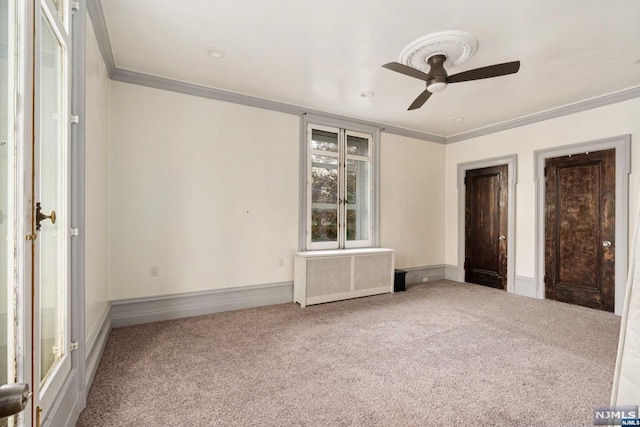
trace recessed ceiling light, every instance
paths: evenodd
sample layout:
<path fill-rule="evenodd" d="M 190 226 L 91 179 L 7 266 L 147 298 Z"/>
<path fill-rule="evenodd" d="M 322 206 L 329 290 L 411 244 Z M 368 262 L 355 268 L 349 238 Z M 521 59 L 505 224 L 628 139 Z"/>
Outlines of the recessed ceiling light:
<path fill-rule="evenodd" d="M 374 92 L 369 90 L 365 90 L 360 93 L 360 96 L 364 98 L 370 98 L 374 96 Z"/>
<path fill-rule="evenodd" d="M 213 47 L 208 47 L 203 51 L 209 56 L 215 59 L 220 59 L 224 57 L 225 56 L 225 52 L 217 48 Z"/>
<path fill-rule="evenodd" d="M 460 122 L 464 120 L 464 117 L 457 117 L 452 120 L 454 122 Z"/>

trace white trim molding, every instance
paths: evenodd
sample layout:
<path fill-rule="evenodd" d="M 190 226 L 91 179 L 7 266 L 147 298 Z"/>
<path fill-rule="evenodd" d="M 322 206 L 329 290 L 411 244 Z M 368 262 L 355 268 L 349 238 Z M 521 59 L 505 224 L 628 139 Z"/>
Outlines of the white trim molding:
<path fill-rule="evenodd" d="M 112 327 L 119 327 L 202 315 L 241 309 L 293 302 L 293 281 L 260 285 L 255 285 L 186 293 L 149 297 L 122 299 L 112 301 Z"/>
<path fill-rule="evenodd" d="M 515 293 L 515 193 L 517 181 L 517 154 L 457 164 L 458 211 L 458 254 L 457 277 L 455 280 L 459 282 L 464 282 L 465 278 L 464 264 L 465 260 L 465 188 L 464 179 L 467 171 L 477 169 L 503 165 L 507 165 L 508 169 L 508 191 L 507 246 L 507 292 L 511 293 Z"/>
<path fill-rule="evenodd" d="M 95 326 L 87 337 L 85 341 L 86 356 L 85 363 L 85 381 L 83 394 L 85 400 L 93 382 L 96 373 L 110 333 L 112 321 L 111 308 L 111 303 L 107 303 L 97 320 Z"/>
<path fill-rule="evenodd" d="M 544 170 L 546 159 L 601 150 L 616 149 L 615 228 L 615 314 L 621 315 L 623 306 L 626 283 L 628 259 L 628 226 L 629 204 L 628 176 L 631 172 L 631 135 L 622 135 L 614 137 L 540 150 L 534 152 L 534 176 L 536 192 L 535 249 L 535 276 L 536 294 L 538 298 L 543 299 L 545 294 L 544 281 L 545 268 L 544 264 L 545 216 L 545 187 Z"/>
<path fill-rule="evenodd" d="M 71 47 L 72 62 L 71 113 L 80 119 L 70 127 L 69 171 L 70 177 L 70 226 L 80 231 L 70 239 L 70 265 L 71 295 L 71 340 L 78 343 L 78 347 L 72 354 L 72 367 L 78 370 L 78 393 L 80 397 L 79 406 L 81 412 L 86 406 L 86 392 L 85 388 L 87 368 L 86 363 L 87 349 L 85 345 L 86 332 L 85 327 L 86 310 L 85 289 L 86 248 L 85 237 L 85 172 L 86 86 L 86 39 L 87 11 L 83 4 L 79 4 L 79 8 L 71 14 L 71 34 L 72 38 Z"/>
<path fill-rule="evenodd" d="M 442 144 L 446 143 L 446 138 L 441 136 L 366 120 L 311 109 L 296 105 L 268 99 L 255 97 L 215 88 L 127 70 L 116 68 L 108 74 L 112 80 L 142 86 L 194 96 L 253 107 L 287 114 L 300 115 L 306 114 L 320 116 L 336 121 L 355 123 L 364 127 L 372 127 L 384 132 Z"/>
<path fill-rule="evenodd" d="M 445 279 L 445 267 L 444 263 L 439 265 L 425 266 L 405 268 L 396 268 L 399 270 L 406 271 L 405 284 L 417 284 L 425 282 L 424 278 L 428 282 L 436 281 Z"/>
<path fill-rule="evenodd" d="M 538 297 L 536 290 L 535 280 L 533 277 L 519 276 L 515 276 L 515 288 L 514 293 L 518 295 L 536 298 Z"/>
<path fill-rule="evenodd" d="M 63 385 L 53 401 L 53 405 L 42 422 L 42 425 L 49 426 L 56 426 L 71 427 L 75 426 L 82 410 L 80 399 L 81 399 L 80 393 L 77 393 L 77 389 L 79 380 L 79 374 L 78 369 L 74 367 L 65 380 Z"/>
<path fill-rule="evenodd" d="M 515 128 L 580 112 L 640 97 L 640 86 L 639 86 L 581 101 L 575 103 L 514 119 L 455 135 L 446 137 L 446 143 L 450 144 L 474 138 Z"/>
<path fill-rule="evenodd" d="M 102 7 L 101 0 L 87 0 L 86 5 L 89 16 L 92 22 L 100 51 L 109 75 L 110 77 L 115 72 L 116 67 L 107 26 Z"/>
<path fill-rule="evenodd" d="M 458 278 L 458 266 L 456 265 L 445 264 L 445 279 L 448 280 L 455 281 L 459 281 Z"/>

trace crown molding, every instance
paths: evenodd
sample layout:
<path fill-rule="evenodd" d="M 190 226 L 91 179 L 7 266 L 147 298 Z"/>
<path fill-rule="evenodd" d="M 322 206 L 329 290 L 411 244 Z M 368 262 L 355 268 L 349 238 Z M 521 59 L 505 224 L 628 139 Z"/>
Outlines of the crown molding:
<path fill-rule="evenodd" d="M 117 68 L 109 75 L 112 80 L 189 95 L 238 104 L 284 113 L 296 115 L 311 114 L 350 122 L 377 128 L 384 132 L 442 144 L 446 144 L 446 139 L 441 136 L 388 125 L 383 123 L 373 122 L 351 117 L 311 109 L 295 105 L 213 88 L 152 75 Z"/>
<path fill-rule="evenodd" d="M 530 115 L 489 126 L 463 133 L 446 137 L 446 143 L 450 144 L 519 127 L 564 116 L 620 102 L 640 97 L 640 86 L 578 102 L 576 103 Z"/>
<path fill-rule="evenodd" d="M 446 144 L 446 138 L 442 136 L 370 121 L 310 109 L 295 105 L 246 95 L 166 78 L 117 68 L 114 58 L 102 5 L 100 0 L 87 0 L 87 10 L 92 22 L 102 57 L 108 71 L 110 79 L 117 81 L 207 98 L 285 113 L 297 115 L 306 114 L 313 114 L 348 121 L 378 128 L 383 132 L 442 144 Z"/>
<path fill-rule="evenodd" d="M 572 104 L 522 117 L 470 131 L 447 137 L 385 124 L 314 110 L 291 104 L 251 96 L 161 77 L 117 68 L 114 58 L 102 5 L 100 0 L 87 0 L 87 10 L 92 22 L 101 53 L 111 79 L 117 81 L 201 97 L 228 102 L 290 114 L 314 114 L 376 127 L 387 133 L 443 144 L 451 144 L 535 123 L 560 117 L 636 98 L 640 97 L 640 86 L 582 101 Z"/>
<path fill-rule="evenodd" d="M 100 0 L 87 0 L 86 4 L 88 13 L 91 20 L 102 57 L 110 77 L 115 70 L 116 67 L 107 26 L 101 2 Z"/>

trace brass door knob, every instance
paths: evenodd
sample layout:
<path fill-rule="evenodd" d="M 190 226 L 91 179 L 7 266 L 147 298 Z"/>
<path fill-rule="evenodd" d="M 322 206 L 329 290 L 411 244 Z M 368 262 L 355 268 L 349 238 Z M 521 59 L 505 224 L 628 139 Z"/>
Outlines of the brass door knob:
<path fill-rule="evenodd" d="M 41 203 L 37 201 L 36 206 L 36 231 L 40 231 L 41 226 L 41 222 L 45 219 L 49 219 L 53 225 L 56 223 L 56 215 L 55 211 L 50 211 L 52 212 L 48 215 L 42 213 Z"/>

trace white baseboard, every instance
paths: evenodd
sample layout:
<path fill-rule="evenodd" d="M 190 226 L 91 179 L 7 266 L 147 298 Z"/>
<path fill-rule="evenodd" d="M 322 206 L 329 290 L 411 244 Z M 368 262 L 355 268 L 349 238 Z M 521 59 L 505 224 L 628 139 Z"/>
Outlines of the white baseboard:
<path fill-rule="evenodd" d="M 515 276 L 515 288 L 514 293 L 517 295 L 525 296 L 534 298 L 538 298 L 538 295 L 534 278 L 530 277 L 520 276 Z"/>
<path fill-rule="evenodd" d="M 247 286 L 160 296 L 114 300 L 111 307 L 112 319 L 112 327 L 119 327 L 208 314 L 254 307 L 293 302 L 293 282 L 284 282 L 271 284 Z"/>
<path fill-rule="evenodd" d="M 83 393 L 83 401 L 85 401 L 94 379 L 100 361 L 112 326 L 111 303 L 107 303 L 96 323 L 93 329 L 88 336 L 85 342 L 85 381 Z"/>
<path fill-rule="evenodd" d="M 407 271 L 407 274 L 405 280 L 405 284 L 415 284 L 424 282 L 423 278 L 429 281 L 441 280 L 445 278 L 445 266 L 443 263 L 442 265 L 424 266 L 418 267 L 404 268 L 400 268 L 400 270 Z"/>
<path fill-rule="evenodd" d="M 448 280 L 454 281 L 458 281 L 458 267 L 457 265 L 453 265 L 445 264 L 445 279 Z"/>
<path fill-rule="evenodd" d="M 77 392 L 78 372 L 76 369 L 72 369 L 58 394 L 55 398 L 52 406 L 42 423 L 42 427 L 71 427 L 75 426 L 79 417 L 81 412 L 80 403 L 80 396 Z"/>

